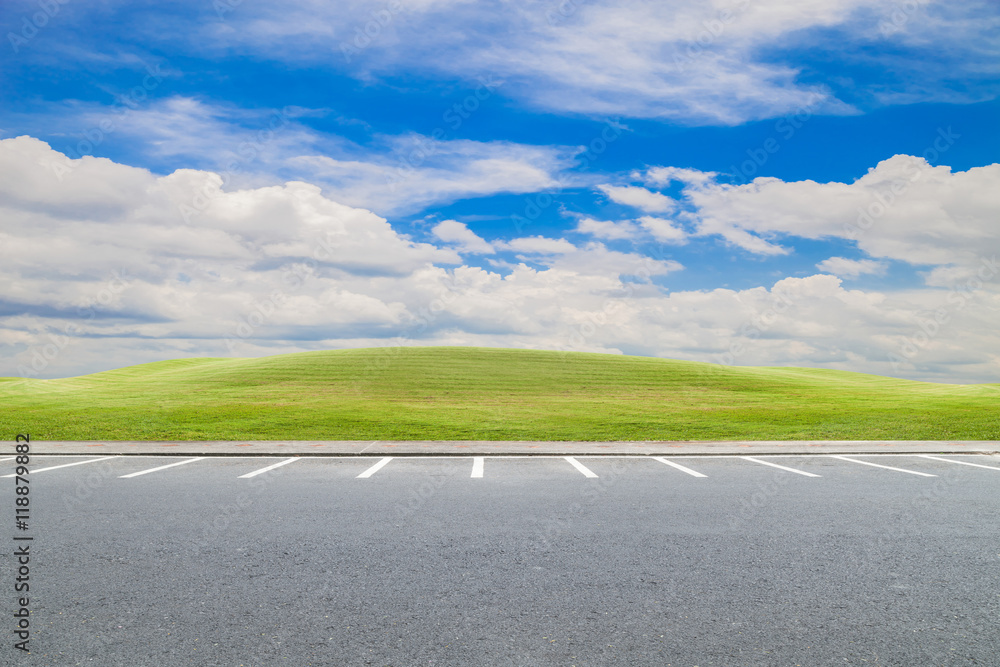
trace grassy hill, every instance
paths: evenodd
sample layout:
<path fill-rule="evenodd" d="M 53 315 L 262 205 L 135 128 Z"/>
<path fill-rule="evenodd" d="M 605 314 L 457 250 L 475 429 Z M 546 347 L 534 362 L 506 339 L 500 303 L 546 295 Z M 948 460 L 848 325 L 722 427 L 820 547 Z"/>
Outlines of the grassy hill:
<path fill-rule="evenodd" d="M 459 347 L 417 347 L 324 351 L 248 359 L 187 359 L 147 364 L 80 377 L 54 380 L 0 378 L 0 427 L 8 439 L 18 432 L 30 432 L 33 439 L 239 440 L 246 439 L 665 440 L 754 439 L 1000 439 L 1000 385 L 946 385 L 819 369 L 727 367 L 701 363 L 615 355 Z"/>

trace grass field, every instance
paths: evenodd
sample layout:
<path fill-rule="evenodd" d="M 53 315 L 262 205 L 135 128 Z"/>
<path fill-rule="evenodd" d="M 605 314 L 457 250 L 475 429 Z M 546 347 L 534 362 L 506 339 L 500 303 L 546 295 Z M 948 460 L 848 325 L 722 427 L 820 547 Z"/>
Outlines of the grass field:
<path fill-rule="evenodd" d="M 1000 439 L 1000 385 L 944 385 L 821 369 L 728 367 L 701 363 L 616 355 L 460 347 L 411 347 L 324 351 L 250 359 L 187 359 L 147 364 L 80 377 L 54 380 L 0 378 L 0 425 L 5 433 L 29 432 L 35 440 L 164 439 L 197 440 L 357 439 L 536 440 L 928 439 Z"/>

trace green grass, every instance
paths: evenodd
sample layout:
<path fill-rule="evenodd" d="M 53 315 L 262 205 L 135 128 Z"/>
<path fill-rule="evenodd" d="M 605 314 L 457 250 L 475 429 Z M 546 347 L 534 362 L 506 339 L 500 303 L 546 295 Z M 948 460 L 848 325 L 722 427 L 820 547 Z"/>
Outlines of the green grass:
<path fill-rule="evenodd" d="M 819 369 L 727 367 L 702 363 L 615 355 L 459 347 L 416 347 L 325 351 L 249 359 L 188 359 L 153 363 L 79 377 L 54 380 L 0 378 L 0 426 L 5 434 L 28 432 L 36 440 L 86 440 L 401 439 L 494 440 L 973 439 L 1000 439 L 1000 385 L 946 385 Z"/>

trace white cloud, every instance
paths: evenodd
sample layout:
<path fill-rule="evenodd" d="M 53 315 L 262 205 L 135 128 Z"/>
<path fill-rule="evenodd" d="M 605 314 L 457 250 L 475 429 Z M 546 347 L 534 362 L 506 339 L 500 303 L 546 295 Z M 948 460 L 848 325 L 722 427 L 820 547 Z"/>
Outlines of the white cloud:
<path fill-rule="evenodd" d="M 645 212 L 658 213 L 668 212 L 674 209 L 676 202 L 671 198 L 659 193 L 637 186 L 615 186 L 604 184 L 597 187 L 613 202 L 637 208 Z"/>
<path fill-rule="evenodd" d="M 563 254 L 574 252 L 576 248 L 572 243 L 563 239 L 555 239 L 538 236 L 533 237 L 527 237 L 517 238 L 505 243 L 501 244 L 503 248 L 527 254 Z"/>
<path fill-rule="evenodd" d="M 70 100 L 47 105 L 45 110 L 18 118 L 18 125 L 31 134 L 67 137 L 53 146 L 73 158 L 92 152 L 107 152 L 109 147 L 140 152 L 154 159 L 165 159 L 191 167 L 208 168 L 230 175 L 236 182 L 245 183 L 266 167 L 272 168 L 286 156 L 307 153 L 321 142 L 332 150 L 346 150 L 348 145 L 324 138 L 300 122 L 300 118 L 325 113 L 296 107 L 249 109 L 222 103 L 209 103 L 193 97 L 174 95 L 138 104 L 103 104 Z"/>
<path fill-rule="evenodd" d="M 324 191 L 333 198 L 354 206 L 364 206 L 385 215 L 417 211 L 434 204 L 449 203 L 459 199 L 505 193 L 535 192 L 559 186 L 556 175 L 570 165 L 575 150 L 561 147 L 533 146 L 500 141 L 440 140 L 413 135 L 386 139 L 392 149 L 378 155 L 367 154 L 350 160 L 322 155 L 298 156 L 287 160 L 291 174 L 324 184 Z"/>
<path fill-rule="evenodd" d="M 444 220 L 432 228 L 432 233 L 439 239 L 447 243 L 454 244 L 460 252 L 475 254 L 491 254 L 495 253 L 492 245 L 477 235 L 463 223 L 453 220 Z"/>
<path fill-rule="evenodd" d="M 65 376 L 159 359 L 199 356 L 254 355 L 341 347 L 416 344 L 485 345 L 618 352 L 741 364 L 818 366 L 939 380 L 996 381 L 1000 374 L 1000 265 L 986 261 L 959 273 L 944 265 L 929 278 L 950 285 L 890 292 L 848 290 L 832 274 L 787 279 L 753 289 L 666 291 L 679 262 L 612 250 L 595 240 L 576 245 L 562 238 L 528 237 L 494 244 L 497 250 L 525 256 L 504 274 L 464 264 L 455 249 L 409 240 L 374 213 L 330 200 L 318 186 L 302 182 L 224 192 L 220 175 L 188 169 L 162 176 L 102 159 L 69 161 L 38 140 L 25 137 L 0 141 L 0 304 L 0 375 Z M 934 189 L 941 196 L 962 181 L 963 224 L 977 224 L 978 207 L 991 201 L 981 174 L 943 172 Z M 178 207 L 207 192 L 206 209 L 188 224 Z M 456 224 L 437 230 L 454 243 L 474 243 Z M 925 187 L 937 183 L 928 171 Z"/>
<path fill-rule="evenodd" d="M 527 193 L 567 185 L 563 174 L 581 148 L 564 146 L 539 146 L 502 141 L 487 142 L 448 138 L 447 132 L 431 137 L 413 133 L 373 136 L 365 147 L 332 134 L 320 134 L 299 121 L 304 117 L 326 112 L 293 107 L 278 109 L 247 110 L 174 95 L 137 109 L 77 103 L 51 107 L 49 113 L 26 119 L 24 124 L 46 134 L 75 134 L 81 126 L 100 139 L 96 147 L 103 150 L 112 145 L 222 174 L 227 190 L 265 186 L 296 179 L 320 185 L 328 196 L 344 204 L 366 208 L 385 216 L 413 213 L 433 205 L 449 203 L 460 199 L 506 193 Z M 93 141 L 68 142 L 63 150 L 73 157 L 79 157 L 77 148 L 94 150 Z M 95 134 L 102 125 L 109 131 Z"/>
<path fill-rule="evenodd" d="M 558 272 L 569 275 L 598 276 L 611 279 L 615 282 L 622 276 L 634 276 L 647 280 L 653 276 L 665 276 L 671 273 L 683 270 L 684 266 L 675 260 L 660 260 L 634 253 L 625 253 L 608 249 L 600 242 L 590 242 L 580 247 L 573 247 L 572 250 L 551 255 L 530 258 L 535 262 Z"/>
<path fill-rule="evenodd" d="M 1000 209 L 1000 163 L 954 173 L 949 166 L 930 166 L 924 158 L 900 155 L 884 160 L 852 183 L 802 181 L 788 182 L 775 178 L 758 178 L 749 184 L 734 186 L 710 180 L 690 181 L 683 191 L 683 200 L 692 209 L 686 214 L 697 223 L 697 235 L 718 235 L 734 245 L 759 254 L 787 254 L 790 250 L 780 245 L 778 239 L 796 237 L 811 239 L 839 238 L 855 242 L 859 249 L 874 259 L 890 259 L 917 265 L 938 265 L 977 266 L 981 260 L 1000 253 L 1000 237 L 996 233 L 996 211 Z M 942 129 L 937 146 L 947 146 L 947 137 L 954 137 L 950 129 Z"/>
<path fill-rule="evenodd" d="M 588 217 L 584 217 L 579 220 L 574 231 L 607 240 L 615 240 L 636 239 L 642 231 L 631 221 L 618 221 L 620 222 L 598 220 Z"/>
<path fill-rule="evenodd" d="M 778 61 L 771 46 L 781 44 L 785 52 L 809 49 L 878 73 L 876 85 L 847 81 L 854 97 L 876 104 L 984 99 L 998 94 L 994 35 L 998 24 L 996 10 L 988 2 L 940 3 L 902 3 L 897 0 L 813 0 L 791 3 L 784 0 L 740 0 L 715 4 L 689 0 L 653 4 L 644 0 L 592 0 L 574 2 L 484 1 L 475 3 L 442 1 L 405 4 L 368 39 L 362 32 L 376 10 L 366 3 L 305 4 L 252 7 L 245 3 L 222 24 L 213 21 L 187 39 L 196 50 L 237 50 L 282 60 L 311 61 L 322 56 L 325 65 L 343 69 L 364 80 L 415 69 L 468 79 L 493 73 L 509 81 L 505 93 L 537 108 L 566 113 L 671 119 L 697 123 L 730 124 L 778 116 L 809 106 L 819 113 L 849 113 L 853 109 L 826 86 L 808 83 L 798 66 Z"/>
<path fill-rule="evenodd" d="M 676 226 L 672 221 L 652 216 L 642 216 L 639 220 L 642 227 L 650 233 L 655 238 L 660 241 L 670 243 L 684 243 L 688 235 L 684 230 Z"/>
<path fill-rule="evenodd" d="M 887 268 L 886 263 L 873 260 L 853 260 L 841 257 L 831 257 L 816 264 L 817 269 L 844 278 L 856 278 L 863 275 L 883 275 Z"/>
<path fill-rule="evenodd" d="M 718 174 L 714 172 L 705 172 L 695 169 L 671 167 L 656 167 L 648 169 L 644 174 L 638 172 L 634 173 L 634 177 L 644 179 L 648 184 L 663 187 L 674 181 L 679 181 L 683 183 L 697 186 L 711 182 Z"/>
<path fill-rule="evenodd" d="M 598 220 L 588 217 L 582 217 L 573 231 L 606 240 L 640 240 L 651 237 L 657 241 L 676 244 L 684 244 L 687 240 L 688 234 L 673 221 L 653 216 L 640 216 L 637 221 L 624 220 L 616 222 L 612 221 Z"/>

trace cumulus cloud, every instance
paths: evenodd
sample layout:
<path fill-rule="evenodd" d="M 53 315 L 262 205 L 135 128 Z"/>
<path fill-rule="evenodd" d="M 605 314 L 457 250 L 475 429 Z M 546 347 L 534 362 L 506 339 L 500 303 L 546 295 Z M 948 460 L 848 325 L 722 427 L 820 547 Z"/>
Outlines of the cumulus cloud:
<path fill-rule="evenodd" d="M 636 239 L 642 231 L 631 221 L 612 221 L 598 220 L 588 217 L 582 217 L 573 231 L 580 233 L 607 240 L 615 240 Z"/>
<path fill-rule="evenodd" d="M 615 186 L 604 184 L 597 187 L 613 202 L 637 208 L 646 212 L 657 213 L 670 212 L 675 206 L 675 202 L 671 198 L 659 193 L 637 186 Z"/>
<path fill-rule="evenodd" d="M 684 269 L 683 265 L 674 260 L 657 259 L 634 253 L 625 253 L 608 249 L 603 243 L 593 241 L 577 246 L 564 239 L 555 239 L 538 236 L 516 238 L 499 246 L 514 251 L 519 259 L 546 267 L 564 275 L 596 275 L 607 276 L 616 281 L 623 276 L 642 276 L 646 280 L 653 276 L 662 276 Z"/>
<path fill-rule="evenodd" d="M 954 173 L 949 166 L 931 166 L 924 157 L 897 155 L 883 161 L 851 183 L 803 181 L 787 182 L 777 178 L 758 178 L 744 186 L 721 183 L 714 179 L 690 179 L 682 192 L 688 216 L 696 222 L 698 235 L 718 235 L 733 245 L 761 255 L 787 254 L 790 250 L 780 244 L 780 238 L 839 239 L 850 241 L 872 258 L 901 261 L 915 265 L 950 266 L 974 266 L 1000 252 L 1000 239 L 995 230 L 996 211 L 1000 209 L 1000 163 Z M 942 129 L 938 144 L 945 147 L 954 134 L 950 129 Z"/>
<path fill-rule="evenodd" d="M 650 233 L 653 237 L 659 241 L 670 243 L 682 243 L 686 241 L 688 235 L 684 230 L 680 228 L 672 221 L 661 218 L 650 216 L 643 216 L 639 218 L 641 226 Z"/>
<path fill-rule="evenodd" d="M 433 227 L 432 232 L 437 238 L 447 243 L 452 244 L 461 252 L 476 254 L 491 254 L 495 253 L 492 245 L 477 235 L 463 223 L 453 220 L 445 220 Z"/>
<path fill-rule="evenodd" d="M 831 257 L 816 264 L 817 269 L 844 278 L 856 278 L 863 275 L 883 275 L 888 267 L 884 262 L 872 260 L 853 260 L 841 257 Z"/>
<path fill-rule="evenodd" d="M 573 231 L 600 239 L 613 241 L 618 240 L 643 241 L 651 238 L 663 243 L 682 244 L 687 241 L 688 233 L 674 221 L 668 219 L 652 216 L 640 216 L 636 221 L 629 220 L 615 221 L 599 220 L 589 217 L 581 217 Z"/>
<path fill-rule="evenodd" d="M 645 173 L 635 172 L 632 177 L 643 180 L 648 184 L 663 187 L 675 181 L 693 185 L 703 185 L 712 181 L 718 174 L 714 172 L 704 172 L 696 169 L 662 166 L 648 169 Z"/>
<path fill-rule="evenodd" d="M 540 254 L 551 255 L 564 254 L 573 252 L 576 248 L 573 244 L 564 239 L 556 239 L 539 236 L 529 237 L 516 238 L 508 242 L 503 243 L 501 247 L 521 253 L 526 254 Z"/>
<path fill-rule="evenodd" d="M 685 268 L 675 260 L 613 250 L 593 239 L 577 245 L 565 239 L 533 236 L 492 243 L 503 272 L 464 264 L 458 250 L 479 243 L 461 223 L 443 224 L 432 233 L 441 244 L 417 242 L 394 230 L 384 217 L 330 199 L 318 186 L 303 182 L 225 191 L 220 174 L 186 169 L 163 176 L 96 157 L 70 160 L 34 138 L 0 140 L 0 282 L 6 286 L 0 304 L 0 375 L 58 377 L 159 359 L 198 356 L 258 355 L 344 347 L 422 344 L 483 345 L 614 352 L 740 364 L 821 366 L 938 380 L 996 381 L 999 376 L 1000 266 L 988 259 L 961 272 L 943 264 L 933 279 L 947 286 L 890 292 L 845 289 L 839 277 L 824 274 L 778 280 L 771 285 L 738 290 L 667 290 L 672 276 Z M 977 224 L 978 206 L 991 201 L 978 174 L 963 197 L 964 224 Z M 927 185 L 969 175 L 924 170 Z M 183 207 L 197 205 L 200 215 L 186 219 Z"/>
<path fill-rule="evenodd" d="M 383 217 L 328 200 L 317 186 L 299 182 L 251 190 L 223 191 L 219 174 L 184 169 L 164 177 L 99 158 L 69 160 L 33 138 L 21 137 L 0 142 L 0 213 L 2 217 L 3 279 L 6 286 L 2 311 L 14 319 L 42 315 L 56 328 L 72 321 L 85 335 L 102 336 L 112 333 L 141 338 L 220 337 L 236 322 L 278 293 L 282 294 L 282 323 L 270 322 L 271 328 L 295 323 L 326 322 L 333 331 L 357 325 L 387 325 L 400 323 L 401 307 L 390 299 L 373 301 L 368 286 L 380 280 L 393 281 L 434 263 L 459 264 L 462 259 L 453 250 L 411 241 L 397 234 Z M 291 286 L 309 281 L 311 297 L 292 293 Z M 197 217 L 187 221 L 183 210 L 194 205 L 201 209 Z M 21 332 L 47 329 L 42 322 L 21 325 Z M 81 312 L 89 315 L 83 324 L 77 322 Z"/>

